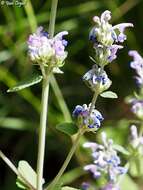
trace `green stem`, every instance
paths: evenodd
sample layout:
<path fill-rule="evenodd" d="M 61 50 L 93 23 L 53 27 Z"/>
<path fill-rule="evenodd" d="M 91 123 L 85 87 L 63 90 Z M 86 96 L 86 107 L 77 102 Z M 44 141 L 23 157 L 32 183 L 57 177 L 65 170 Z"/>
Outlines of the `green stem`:
<path fill-rule="evenodd" d="M 90 115 L 95 105 L 97 98 L 99 94 L 100 93 L 95 92 L 93 96 L 91 104 L 89 110 L 89 115 Z"/>
<path fill-rule="evenodd" d="M 46 131 L 47 116 L 48 106 L 49 87 L 49 76 L 47 76 L 47 77 L 43 79 L 42 95 L 41 106 L 40 124 L 39 135 L 38 152 L 37 169 L 37 190 L 42 190 L 43 171 L 44 161 L 45 147 Z"/>
<path fill-rule="evenodd" d="M 85 133 L 86 129 L 80 128 L 78 132 L 77 137 L 74 143 L 73 144 L 73 145 L 65 161 L 57 175 L 52 182 L 46 189 L 47 190 L 53 190 L 53 189 L 60 179 L 68 165 L 73 155 L 76 150 L 77 147 L 79 143 L 80 137 Z M 95 105 L 97 98 L 99 94 L 100 93 L 95 92 L 93 96 L 91 104 L 89 110 L 89 116 L 92 111 Z"/>
<path fill-rule="evenodd" d="M 49 33 L 49 37 L 52 38 L 54 35 L 55 27 L 55 23 L 57 10 L 58 0 L 52 0 L 51 11 L 50 17 L 49 30 L 48 29 Z"/>
<path fill-rule="evenodd" d="M 42 94 L 41 107 L 40 124 L 39 139 L 38 148 L 38 152 L 37 169 L 37 190 L 42 190 L 43 171 L 44 163 L 45 148 L 46 132 L 47 114 L 48 110 L 48 105 L 49 87 L 50 69 L 50 67 L 47 71 L 45 76 L 43 76 L 43 81 Z M 52 0 L 51 11 L 49 27 L 49 34 L 50 38 L 52 38 L 54 34 L 55 24 L 56 15 L 57 9 L 58 0 Z"/>
<path fill-rule="evenodd" d="M 77 136 L 73 145 L 65 161 L 64 162 L 64 163 L 61 168 L 57 175 L 52 182 L 46 189 L 49 190 L 53 190 L 55 186 L 56 185 L 63 174 L 69 163 L 77 147 L 81 136 L 83 135 L 84 131 L 84 130 L 79 129 Z"/>

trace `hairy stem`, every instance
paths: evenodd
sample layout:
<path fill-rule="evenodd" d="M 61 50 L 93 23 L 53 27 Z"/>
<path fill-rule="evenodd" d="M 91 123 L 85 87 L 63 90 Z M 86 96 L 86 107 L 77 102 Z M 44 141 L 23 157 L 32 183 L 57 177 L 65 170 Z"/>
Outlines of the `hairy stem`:
<path fill-rule="evenodd" d="M 47 114 L 48 108 L 48 104 L 49 88 L 49 76 L 43 79 L 42 95 L 41 106 L 41 108 L 40 123 L 39 136 L 38 151 L 37 168 L 37 190 L 42 190 L 42 186 L 43 172 L 44 160 L 45 146 L 46 130 Z"/>
<path fill-rule="evenodd" d="M 49 30 L 49 36 L 51 39 L 54 35 L 55 27 L 55 23 L 57 10 L 58 0 L 52 0 L 51 11 L 50 17 Z"/>
<path fill-rule="evenodd" d="M 44 161 L 45 149 L 46 131 L 47 115 L 48 109 L 48 105 L 49 87 L 50 69 L 48 69 L 46 73 L 46 76 L 44 76 L 43 81 L 42 94 L 41 107 L 40 124 L 39 136 L 38 151 L 37 168 L 37 190 L 41 190 L 43 189 L 42 186 L 43 173 Z M 49 27 L 49 36 L 51 39 L 54 35 L 55 23 L 57 8 L 58 0 L 52 0 L 51 11 Z"/>
<path fill-rule="evenodd" d="M 79 129 L 77 136 L 73 145 L 72 148 L 71 148 L 69 153 L 60 170 L 57 175 L 52 182 L 46 189 L 47 190 L 53 190 L 55 186 L 58 182 L 63 174 L 69 163 L 77 147 L 81 136 L 83 135 L 84 131 L 84 130 Z"/>

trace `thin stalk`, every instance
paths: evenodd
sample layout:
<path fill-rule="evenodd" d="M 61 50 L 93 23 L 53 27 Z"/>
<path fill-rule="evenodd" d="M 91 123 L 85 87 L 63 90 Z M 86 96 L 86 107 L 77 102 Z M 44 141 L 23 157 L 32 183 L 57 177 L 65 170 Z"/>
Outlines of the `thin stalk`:
<path fill-rule="evenodd" d="M 65 101 L 64 102 L 63 94 L 62 94 L 59 86 L 54 76 L 55 75 L 51 75 L 51 79 L 50 77 L 51 82 L 51 86 L 56 89 L 55 91 L 55 95 L 58 100 L 59 100 L 58 102 L 64 117 L 65 122 L 71 122 L 72 120 L 71 115 L 69 111 L 68 107 Z"/>
<path fill-rule="evenodd" d="M 30 182 L 25 179 L 15 166 L 5 155 L 1 150 L 0 152 L 0 156 L 2 159 L 10 168 L 16 175 L 17 176 L 19 176 L 31 190 L 36 190 L 30 183 Z"/>
<path fill-rule="evenodd" d="M 74 154 L 79 143 L 80 138 L 86 131 L 86 129 L 84 129 L 80 128 L 77 135 L 76 140 L 75 140 L 71 149 L 65 161 L 57 175 L 51 183 L 46 189 L 47 190 L 53 190 L 53 189 L 60 179 L 68 165 L 73 155 Z M 90 114 L 92 111 L 95 105 L 97 98 L 99 94 L 100 93 L 95 92 L 93 96 L 91 104 L 89 110 L 89 117 L 90 115 Z"/>
<path fill-rule="evenodd" d="M 91 104 L 89 110 L 89 115 L 90 115 L 95 105 L 97 98 L 99 94 L 100 93 L 95 92 L 93 96 Z"/>
<path fill-rule="evenodd" d="M 57 10 L 58 0 L 52 0 L 51 11 L 50 17 L 49 30 L 48 29 L 49 33 L 49 37 L 52 38 L 54 35 L 55 27 L 55 23 Z"/>
<path fill-rule="evenodd" d="M 39 136 L 38 151 L 37 168 L 37 190 L 42 190 L 43 171 L 44 162 L 45 148 L 46 131 L 47 116 L 48 108 L 48 104 L 49 88 L 49 76 L 47 76 L 47 77 L 43 79 L 42 93 L 41 108 L 40 123 Z"/>
<path fill-rule="evenodd" d="M 40 124 L 39 136 L 38 151 L 37 168 L 37 190 L 42 190 L 43 171 L 44 163 L 45 148 L 46 132 L 46 128 L 47 118 L 48 106 L 49 88 L 49 87 L 50 69 L 51 68 L 49 68 L 46 73 L 46 76 L 43 77 L 42 95 L 41 106 Z M 50 38 L 52 38 L 54 34 L 55 24 L 56 15 L 57 9 L 58 0 L 52 0 L 51 11 L 49 27 L 49 34 Z"/>
<path fill-rule="evenodd" d="M 57 175 L 52 182 L 46 189 L 47 190 L 53 190 L 55 186 L 56 185 L 63 174 L 69 163 L 77 147 L 81 136 L 83 135 L 84 131 L 84 130 L 79 129 L 77 136 L 73 145 L 72 148 L 71 148 L 69 153 L 65 161 L 64 162 L 64 163 L 61 168 Z"/>

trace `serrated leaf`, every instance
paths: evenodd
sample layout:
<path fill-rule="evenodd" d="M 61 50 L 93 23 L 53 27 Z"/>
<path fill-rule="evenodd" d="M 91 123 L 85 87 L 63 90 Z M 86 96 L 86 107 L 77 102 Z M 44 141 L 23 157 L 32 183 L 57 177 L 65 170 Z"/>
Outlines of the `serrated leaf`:
<path fill-rule="evenodd" d="M 36 183 L 37 175 L 36 173 L 28 163 L 29 162 L 27 162 L 23 160 L 19 162 L 18 166 L 18 170 L 19 172 L 28 183 L 29 181 L 29 185 L 30 183 L 36 190 Z M 22 180 L 20 176 L 17 177 L 17 181 L 16 183 L 18 187 L 24 189 L 24 188 L 27 189 L 27 185 L 28 186 L 23 179 Z M 44 182 L 44 178 L 42 182 L 43 184 Z"/>
<path fill-rule="evenodd" d="M 78 132 L 78 128 L 74 123 L 70 122 L 69 123 L 67 122 L 63 123 L 62 123 L 56 126 L 56 129 L 70 136 L 76 134 Z"/>
<path fill-rule="evenodd" d="M 123 146 L 116 144 L 114 144 L 113 147 L 114 149 L 126 155 L 130 155 L 130 152 L 123 147 Z"/>
<path fill-rule="evenodd" d="M 41 82 L 41 81 L 43 77 L 40 75 L 33 75 L 33 76 L 28 79 L 27 79 L 23 81 L 22 81 L 15 86 L 7 90 L 7 92 L 14 92 L 19 91 L 26 88 L 36 84 L 40 82 Z"/>
<path fill-rule="evenodd" d="M 102 93 L 101 92 L 100 96 L 106 98 L 114 98 L 112 99 L 117 98 L 118 98 L 117 94 L 115 92 L 109 91 L 107 91 Z"/>
<path fill-rule="evenodd" d="M 61 190 L 81 190 L 76 188 L 66 186 L 61 188 L 63 189 Z"/>

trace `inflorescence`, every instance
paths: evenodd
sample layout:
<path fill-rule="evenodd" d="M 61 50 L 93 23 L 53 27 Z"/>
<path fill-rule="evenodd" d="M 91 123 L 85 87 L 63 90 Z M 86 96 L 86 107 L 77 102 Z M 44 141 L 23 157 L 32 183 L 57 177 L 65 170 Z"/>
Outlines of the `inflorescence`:
<path fill-rule="evenodd" d="M 107 10 L 101 14 L 101 17 L 95 16 L 93 18 L 94 23 L 95 21 L 95 25 L 92 29 L 89 35 L 89 39 L 92 41 L 95 52 L 96 55 L 94 57 L 97 64 L 102 67 L 108 64 L 114 60 L 117 56 L 116 54 L 118 50 L 123 48 L 123 46 L 117 44 L 118 42 L 123 43 L 127 38 L 124 32 L 127 26 L 128 27 L 133 27 L 133 24 L 131 23 L 123 23 L 113 26 L 109 23 L 109 21 L 111 18 L 111 12 Z"/>
<path fill-rule="evenodd" d="M 89 171 L 92 173 L 94 178 L 98 178 L 102 176 L 103 174 L 108 176 L 108 181 L 109 179 L 110 184 L 116 184 L 117 180 L 117 178 L 121 175 L 125 174 L 127 171 L 128 170 L 124 167 L 120 166 L 121 161 L 120 160 L 119 155 L 118 157 L 117 152 L 114 148 L 112 139 L 108 139 L 106 138 L 106 134 L 103 132 L 101 136 L 103 145 L 92 142 L 88 142 L 83 145 L 85 148 L 89 148 L 92 150 L 93 164 L 86 165 L 84 168 L 84 170 Z"/>
<path fill-rule="evenodd" d="M 34 34 L 30 35 L 27 44 L 28 42 L 29 55 L 32 61 L 45 66 L 49 66 L 52 68 L 57 68 L 63 66 L 65 58 L 67 57 L 67 53 L 65 50 L 66 45 L 67 47 L 67 42 L 64 38 L 63 40 L 63 36 L 67 35 L 68 33 L 69 32 L 65 31 L 58 33 L 55 37 L 51 38 L 49 38 L 49 34 L 43 30 L 43 27 L 39 27 Z"/>
<path fill-rule="evenodd" d="M 93 108 L 90 114 L 89 110 L 90 112 L 90 104 L 88 107 L 85 103 L 84 105 L 80 106 L 82 105 L 77 105 L 74 110 L 73 113 L 74 119 L 75 117 L 77 121 L 77 125 L 80 127 L 87 129 L 87 131 L 91 129 L 97 130 L 101 125 L 101 123 L 103 120 L 104 119 L 102 115 L 98 110 L 94 109 Z"/>

